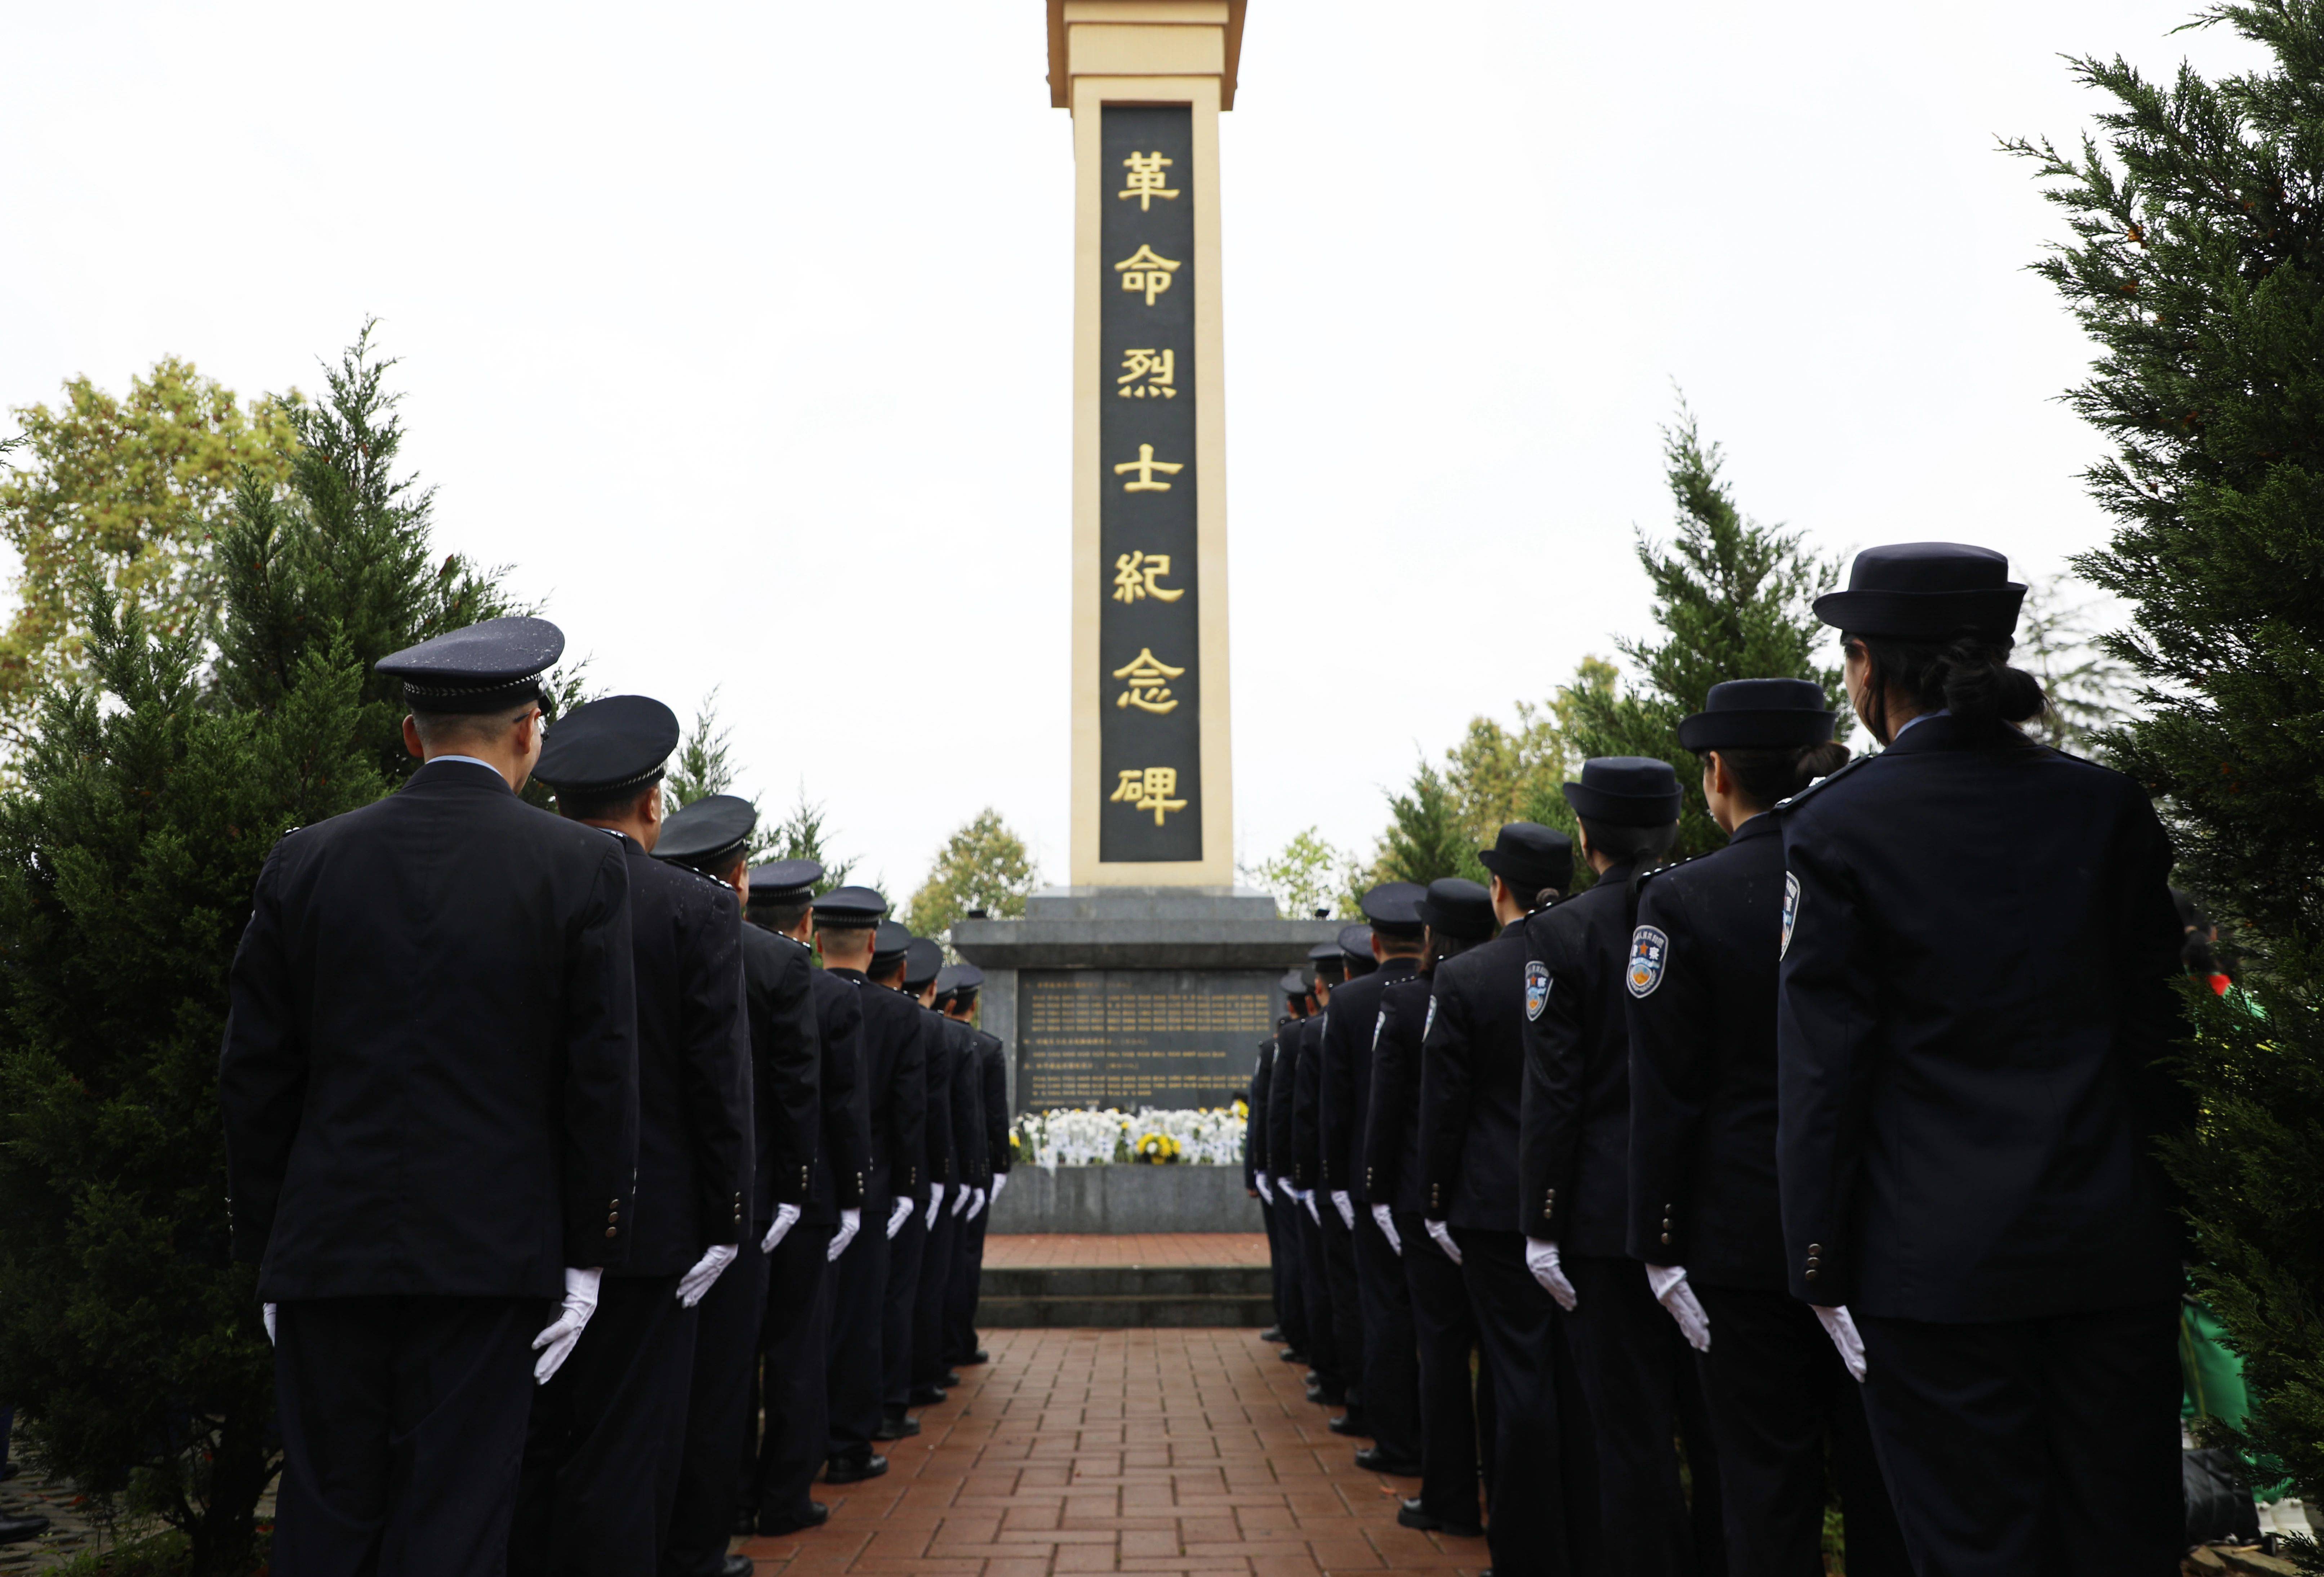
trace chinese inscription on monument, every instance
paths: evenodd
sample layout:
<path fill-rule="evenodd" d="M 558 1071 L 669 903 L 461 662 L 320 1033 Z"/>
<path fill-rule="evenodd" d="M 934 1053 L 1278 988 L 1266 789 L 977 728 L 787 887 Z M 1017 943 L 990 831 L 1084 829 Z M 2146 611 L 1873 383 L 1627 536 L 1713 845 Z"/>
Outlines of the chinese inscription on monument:
<path fill-rule="evenodd" d="M 1223 1104 L 1240 1094 L 1254 1047 L 1271 1031 L 1277 1001 L 1270 975 L 1261 973 L 1070 970 L 1025 971 L 1019 978 L 1019 1108 L 1026 1110 L 1088 1105 L 1182 1107 Z"/>

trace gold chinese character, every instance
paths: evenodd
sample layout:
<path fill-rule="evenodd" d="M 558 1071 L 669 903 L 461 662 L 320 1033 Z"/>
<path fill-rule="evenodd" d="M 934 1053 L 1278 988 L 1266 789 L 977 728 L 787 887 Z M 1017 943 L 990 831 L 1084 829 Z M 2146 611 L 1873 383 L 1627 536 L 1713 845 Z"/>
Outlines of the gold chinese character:
<path fill-rule="evenodd" d="M 1175 398 L 1175 351 L 1167 347 L 1157 351 L 1148 348 L 1127 350 L 1122 364 L 1126 371 L 1117 379 L 1120 396 L 1144 398 L 1157 394 L 1166 398 Z"/>
<path fill-rule="evenodd" d="M 1185 595 L 1185 588 L 1162 588 L 1157 580 L 1171 574 L 1171 556 L 1134 551 L 1116 556 L 1112 599 L 1130 604 L 1147 595 L 1167 603 L 1175 602 Z"/>
<path fill-rule="evenodd" d="M 1147 647 L 1130 663 L 1111 672 L 1113 678 L 1126 681 L 1127 688 L 1117 698 L 1117 708 L 1137 707 L 1153 714 L 1166 715 L 1175 710 L 1179 702 L 1173 696 L 1167 682 L 1183 675 L 1185 669 L 1162 664 Z"/>
<path fill-rule="evenodd" d="M 1166 188 L 1163 183 L 1167 178 L 1164 172 L 1174 161 L 1157 151 L 1148 153 L 1130 152 L 1123 161 L 1127 171 L 1126 189 L 1117 194 L 1119 198 L 1125 199 L 1134 197 L 1139 200 L 1142 212 L 1150 211 L 1150 200 L 1157 197 L 1173 200 L 1180 194 L 1176 189 Z"/>
<path fill-rule="evenodd" d="M 1129 803 L 1139 810 L 1153 810 L 1156 826 L 1165 825 L 1165 813 L 1185 809 L 1187 801 L 1173 798 L 1176 791 L 1176 770 L 1167 767 L 1119 769 L 1119 782 L 1109 801 Z"/>
<path fill-rule="evenodd" d="M 1158 471 L 1167 475 L 1175 475 L 1184 468 L 1184 464 L 1156 461 L 1153 457 L 1153 445 L 1141 443 L 1139 460 L 1116 464 L 1112 468 L 1116 475 L 1136 471 L 1139 476 L 1138 481 L 1124 483 L 1124 491 L 1169 491 L 1172 484 L 1154 481 L 1152 474 Z"/>
<path fill-rule="evenodd" d="M 1147 306 L 1153 306 L 1157 295 L 1170 289 L 1173 273 L 1183 264 L 1159 256 L 1149 245 L 1141 244 L 1137 252 L 1113 267 L 1121 273 L 1121 289 L 1134 292 L 1144 291 Z"/>

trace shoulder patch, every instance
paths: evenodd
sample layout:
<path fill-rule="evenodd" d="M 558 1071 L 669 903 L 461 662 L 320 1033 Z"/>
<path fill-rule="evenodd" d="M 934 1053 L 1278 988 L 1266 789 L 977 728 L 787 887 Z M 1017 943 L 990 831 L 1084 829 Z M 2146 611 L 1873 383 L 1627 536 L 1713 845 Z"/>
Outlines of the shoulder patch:
<path fill-rule="evenodd" d="M 1795 874 L 1786 871 L 1780 936 L 1779 961 L 1787 954 L 1789 944 L 1793 936 L 1801 900 L 1801 886 Z"/>
<path fill-rule="evenodd" d="M 1626 985 L 1633 998 L 1645 999 L 1657 988 L 1665 973 L 1668 946 L 1668 936 L 1658 927 L 1643 925 L 1637 927 L 1633 935 L 1630 961 L 1626 975 Z"/>
<path fill-rule="evenodd" d="M 1529 1021 L 1537 1020 L 1545 1007 L 1551 994 L 1551 975 L 1544 962 L 1535 959 L 1526 961 L 1524 972 L 1526 1017 Z"/>

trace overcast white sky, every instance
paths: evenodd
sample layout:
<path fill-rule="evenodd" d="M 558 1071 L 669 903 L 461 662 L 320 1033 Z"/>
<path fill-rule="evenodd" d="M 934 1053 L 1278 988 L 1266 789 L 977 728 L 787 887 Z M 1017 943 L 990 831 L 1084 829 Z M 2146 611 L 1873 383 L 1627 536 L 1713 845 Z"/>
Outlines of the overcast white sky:
<path fill-rule="evenodd" d="M 0 406 L 49 400 L 76 373 L 114 388 L 171 353 L 246 393 L 319 383 L 317 367 L 374 313 L 405 391 L 410 459 L 439 490 L 440 545 L 509 564 L 608 687 L 659 695 L 684 713 L 717 683 L 753 792 L 826 801 L 841 844 L 906 896 L 947 832 L 988 802 L 1026 834 L 1053 880 L 1066 865 L 1071 163 L 1068 117 L 1048 107 L 1041 0 L 761 5 L 85 4 L 12 7 L 0 93 Z M 1985 542 L 2038 575 L 2104 534 L 2076 478 L 2098 447 L 2053 398 L 2082 374 L 2087 348 L 2027 264 L 2062 227 L 1997 134 L 2077 136 L 2101 103 L 2070 85 L 2061 53 L 2118 51 L 2148 67 L 2242 65 L 2247 48 L 2218 34 L 2169 36 L 2193 0 L 1957 0 L 1942 5 L 1507 3 L 1253 0 L 1222 169 L 1238 844 L 1253 863 L 1304 826 L 1368 849 L 1393 788 L 1481 710 L 1504 717 L 1648 621 L 1630 530 L 1667 523 L 1657 433 L 1683 388 L 1751 514 L 1799 526 L 1829 549 L 1926 537 Z"/>

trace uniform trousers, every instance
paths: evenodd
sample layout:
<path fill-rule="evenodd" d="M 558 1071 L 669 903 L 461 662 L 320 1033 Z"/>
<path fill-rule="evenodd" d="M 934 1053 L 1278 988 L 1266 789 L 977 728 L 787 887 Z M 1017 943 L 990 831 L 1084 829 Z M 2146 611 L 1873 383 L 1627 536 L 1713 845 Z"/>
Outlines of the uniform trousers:
<path fill-rule="evenodd" d="M 412 1577 L 501 1573 L 506 1562 L 511 1519 L 533 1387 L 530 1345 L 555 1306 L 549 1299 L 391 1296 L 283 1302 L 278 1307 L 274 1369 L 283 1458 L 275 1518 L 272 1569 L 289 1577 Z"/>
<path fill-rule="evenodd" d="M 987 1184 L 987 1207 L 976 1210 L 973 1218 L 964 1216 L 959 1228 L 945 1315 L 944 1357 L 947 1364 L 973 1363 L 981 1342 L 974 1323 L 981 1287 L 981 1273 L 991 1208 L 989 1204 L 991 1185 Z"/>
<path fill-rule="evenodd" d="M 1475 1406 L 1478 1390 L 1490 1397 L 1489 1379 L 1480 1388 L 1472 1381 L 1471 1355 L 1478 1346 L 1477 1327 L 1461 1267 L 1456 1267 L 1427 1234 L 1419 1214 L 1398 1211 L 1394 1216 L 1403 1248 L 1401 1259 L 1416 1349 L 1417 1388 L 1423 1471 L 1419 1499 L 1429 1515 L 1468 1528 L 1479 1526 L 1479 1421 Z"/>
<path fill-rule="evenodd" d="M 921 1269 L 928 1238 L 925 1196 L 921 1197 L 893 1240 L 889 1240 L 885 1289 L 881 1314 L 881 1401 L 883 1410 L 891 1416 L 906 1411 L 912 1385 L 913 1342 Z"/>
<path fill-rule="evenodd" d="M 1262 1216 L 1268 1229 L 1277 1326 L 1288 1348 L 1304 1353 L 1311 1351 L 1305 1319 L 1302 1281 L 1297 1259 L 1297 1236 L 1289 1213 L 1300 1208 L 1278 1189 L 1271 1204 L 1262 1199 Z"/>
<path fill-rule="evenodd" d="M 737 1462 L 749 1436 L 752 1384 L 767 1291 L 767 1262 L 755 1240 L 740 1243 L 738 1256 L 697 1304 L 695 1351 L 674 1502 L 660 1568 L 663 1577 L 720 1577 L 743 1489 Z"/>
<path fill-rule="evenodd" d="M 507 1565 L 513 1577 L 636 1577 L 657 1571 L 675 1497 L 698 1322 L 677 1299 L 678 1276 L 618 1277 L 608 1274 L 602 1281 L 597 1306 L 567 1361 L 534 1397 Z"/>
<path fill-rule="evenodd" d="M 1318 1194 L 1314 1200 L 1317 1213 L 1311 1215 L 1308 1206 L 1292 1201 L 1293 1225 L 1297 1236 L 1302 1301 L 1308 1326 L 1310 1364 L 1326 1393 L 1338 1393 L 1342 1400 L 1349 1376 L 1342 1360 L 1343 1349 L 1330 1291 L 1320 1214 L 1333 1210 L 1328 1199 Z"/>
<path fill-rule="evenodd" d="M 1360 1297 L 1363 1360 L 1360 1385 L 1365 1425 L 1382 1455 L 1396 1463 L 1419 1463 L 1423 1462 L 1420 1431 L 1416 1339 L 1414 1313 L 1397 1254 L 1363 1202 L 1358 1202 L 1353 1241 L 1356 1277 Z"/>
<path fill-rule="evenodd" d="M 916 1294 L 910 1388 L 940 1388 L 947 1370 L 945 1321 L 960 1239 L 961 1219 L 952 1212 L 950 1189 L 934 1226 L 927 1231 L 922 1264 Z"/>
<path fill-rule="evenodd" d="M 1780 1291 L 1697 1285 L 1693 1288 L 1710 1321 L 1713 1342 L 1698 1361 L 1718 1457 L 1730 1577 L 1822 1577 L 1821 1539 L 1829 1462 L 1845 1517 L 1847 1563 L 1850 1577 L 1908 1577 L 1911 1570 L 1872 1446 L 1860 1391 L 1811 1308 Z"/>
<path fill-rule="evenodd" d="M 2177 1570 L 2184 1540 L 2178 1411 L 2183 1388 L 2176 1356 L 2177 1304 L 2158 1303 L 2031 1320 L 1980 1323 L 1938 1323 L 1858 1314 L 1868 1367 L 1864 1396 L 1868 1423 L 1905 1543 L 1919 1577 L 2034 1572 L 2072 1577 L 2164 1577 Z"/>
<path fill-rule="evenodd" d="M 1343 1219 L 1327 1194 L 1319 1190 L 1326 1286 L 1331 1301 L 1333 1333 L 1350 1413 L 1362 1434 L 1370 1435 L 1369 1409 L 1362 1385 L 1366 1346 L 1363 1306 L 1357 1273 L 1354 1231 L 1349 1222 Z"/>
<path fill-rule="evenodd" d="M 1644 1265 L 1636 1259 L 1573 1254 L 1562 1260 L 1578 1301 L 1567 1322 L 1580 1384 L 1596 1438 L 1602 1530 L 1608 1545 L 1622 1548 L 1628 1569 L 1644 1577 L 1686 1577 L 1697 1570 L 1696 1551 L 1674 1440 L 1680 1426 L 1681 1370 L 1692 1355 L 1674 1320 L 1654 1297 Z M 1718 1505 L 1714 1466 L 1706 1483 L 1705 1465 L 1716 1461 L 1709 1439 L 1696 1434 L 1688 1439 L 1696 1494 L 1707 1510 Z M 1724 1545 L 1715 1520 L 1703 1554 L 1717 1562 Z"/>
<path fill-rule="evenodd" d="M 830 1436 L 830 1382 L 826 1369 L 832 1307 L 838 1277 L 827 1256 L 836 1224 L 797 1222 L 768 1258 L 768 1294 L 762 1327 L 764 1432 L 753 1458 L 746 1462 L 742 1504 L 771 1521 L 804 1515 L 810 1503 L 809 1487 L 826 1453 Z"/>
<path fill-rule="evenodd" d="M 884 1193 L 869 1194 L 862 1209 L 862 1227 L 835 1263 L 835 1286 L 829 1321 L 828 1456 L 859 1458 L 872 1453 L 873 1432 L 881 1424 L 884 1370 L 882 1342 L 890 1244 L 884 1227 L 893 1204 Z"/>
<path fill-rule="evenodd" d="M 1523 1234 L 1454 1226 L 1451 1232 L 1463 1258 L 1461 1268 L 1494 1385 L 1496 1426 L 1488 1536 L 1495 1577 L 1561 1577 L 1570 1569 L 1564 1508 L 1557 1488 L 1561 1481 L 1560 1400 L 1554 1384 L 1553 1302 L 1526 1268 Z"/>

